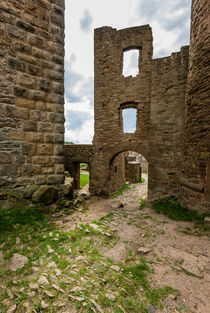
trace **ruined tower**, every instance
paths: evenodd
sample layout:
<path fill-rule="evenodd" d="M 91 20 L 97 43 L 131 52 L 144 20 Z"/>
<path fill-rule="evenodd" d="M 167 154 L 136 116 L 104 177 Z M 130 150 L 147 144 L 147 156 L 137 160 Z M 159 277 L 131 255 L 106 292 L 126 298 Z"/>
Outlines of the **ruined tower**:
<path fill-rule="evenodd" d="M 210 21 L 209 14 L 210 8 L 209 1 L 205 0 L 192 0 L 191 27 L 189 61 L 189 70 L 188 74 L 185 107 L 185 124 L 183 136 L 184 136 L 184 145 L 182 171 L 180 183 L 182 204 L 188 208 L 202 212 L 209 212 L 210 204 L 210 106 L 209 102 L 210 94 L 209 83 L 210 61 L 210 42 L 209 38 L 210 30 Z"/>
<path fill-rule="evenodd" d="M 64 158 L 63 154 L 64 136 L 64 0 L 28 0 L 24 1 L 9 0 L 0 2 L 1 19 L 0 24 L 1 43 L 0 58 L 0 182 L 0 188 L 13 190 L 17 189 L 23 191 L 23 196 L 30 197 L 39 186 L 44 184 L 59 186 L 64 181 Z"/>
<path fill-rule="evenodd" d="M 150 109 L 151 87 L 152 55 L 153 50 L 152 41 L 152 34 L 150 26 L 146 26 L 134 27 L 117 31 L 117 30 L 110 27 L 103 27 L 95 30 L 95 96 L 94 100 L 95 116 L 95 133 L 93 142 L 95 149 L 95 153 L 93 159 L 92 179 L 91 190 L 97 193 L 109 193 L 112 184 L 111 180 L 112 168 L 111 170 L 113 160 L 122 152 L 128 150 L 132 150 L 142 154 L 146 159 L 148 156 L 148 140 Z M 124 78 L 123 71 L 123 56 L 125 52 L 134 49 L 139 50 L 139 71 L 136 77 L 129 76 Z M 134 133 L 123 133 L 123 119 L 122 114 L 123 110 L 129 108 L 136 109 L 136 129 Z"/>

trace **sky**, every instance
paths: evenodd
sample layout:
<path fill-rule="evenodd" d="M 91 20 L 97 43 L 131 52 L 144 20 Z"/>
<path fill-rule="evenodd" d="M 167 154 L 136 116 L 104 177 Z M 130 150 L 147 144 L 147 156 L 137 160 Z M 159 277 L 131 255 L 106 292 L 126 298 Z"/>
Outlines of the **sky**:
<path fill-rule="evenodd" d="M 156 58 L 168 56 L 173 52 L 179 51 L 182 46 L 189 44 L 190 30 L 190 18 L 191 0 L 66 0 L 65 27 L 65 116 L 66 120 L 65 127 L 65 141 L 84 144 L 92 143 L 94 131 L 94 51 L 94 29 L 103 26 L 109 26 L 118 29 L 148 24 L 152 27 L 154 52 L 153 58 Z M 127 114 L 127 131 L 133 131 L 133 118 L 134 114 Z M 131 55 L 127 65 L 131 69 L 135 64 L 136 57 Z"/>

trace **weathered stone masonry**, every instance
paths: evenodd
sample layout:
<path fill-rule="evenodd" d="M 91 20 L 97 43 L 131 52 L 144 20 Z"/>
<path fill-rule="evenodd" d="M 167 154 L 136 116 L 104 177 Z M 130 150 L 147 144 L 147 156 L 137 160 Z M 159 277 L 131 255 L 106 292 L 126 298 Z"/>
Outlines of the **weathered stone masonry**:
<path fill-rule="evenodd" d="M 0 59 L 0 175 L 0 188 L 27 187 L 25 196 L 30 196 L 40 185 L 49 184 L 57 186 L 64 181 L 64 149 L 63 145 L 64 135 L 64 20 L 64 0 L 19 0 L 0 1 L 0 38 L 1 42 Z"/>
<path fill-rule="evenodd" d="M 210 203 L 210 120 L 208 75 L 210 71 L 209 64 L 209 20 L 209 0 L 192 0 L 192 7 L 190 47 L 182 47 L 180 52 L 174 53 L 169 57 L 153 60 L 153 42 L 151 29 L 148 25 L 121 30 L 105 27 L 95 30 L 95 134 L 92 146 L 65 147 L 66 161 L 66 168 L 74 167 L 77 176 L 80 162 L 90 163 L 91 176 L 90 189 L 93 194 L 110 194 L 123 183 L 124 176 L 123 151 L 135 151 L 143 155 L 149 163 L 148 176 L 148 200 L 172 194 L 176 195 L 185 207 L 202 212 L 209 212 Z M 40 185 L 52 185 L 58 187 L 64 182 L 64 12 L 64 0 L 9 0 L 0 2 L 0 126 L 0 189 L 21 189 L 26 197 L 30 197 Z M 122 76 L 123 52 L 130 49 L 138 49 L 140 53 L 139 62 L 139 74 L 135 77 L 126 77 Z M 122 131 L 122 111 L 127 108 L 135 108 L 137 112 L 137 125 L 135 133 L 127 134 Z"/>

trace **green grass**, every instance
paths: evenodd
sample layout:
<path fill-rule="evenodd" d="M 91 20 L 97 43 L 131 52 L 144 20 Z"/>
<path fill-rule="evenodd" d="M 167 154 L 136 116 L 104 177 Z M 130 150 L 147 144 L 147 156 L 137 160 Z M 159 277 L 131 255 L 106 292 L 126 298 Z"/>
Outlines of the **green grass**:
<path fill-rule="evenodd" d="M 144 183 L 146 181 L 145 178 L 141 177 L 140 183 Z"/>
<path fill-rule="evenodd" d="M 89 175 L 87 174 L 80 174 L 80 189 L 81 189 L 87 184 L 89 184 Z"/>
<path fill-rule="evenodd" d="M 20 225 L 25 225 L 32 226 L 35 231 L 38 227 L 39 229 L 40 224 L 46 224 L 47 220 L 48 220 L 46 216 L 47 215 L 43 215 L 42 208 L 34 207 L 29 208 L 26 206 L 22 208 L 18 208 L 10 209 L 11 210 L 6 209 L 0 210 L 0 233 L 13 230 L 14 227 L 17 223 L 18 227 Z"/>
<path fill-rule="evenodd" d="M 127 184 L 125 184 L 121 186 L 117 191 L 112 194 L 112 197 L 117 197 L 121 195 L 122 195 L 125 190 L 131 189 L 131 186 Z"/>
<path fill-rule="evenodd" d="M 191 211 L 181 206 L 178 201 L 174 196 L 155 200 L 152 206 L 155 210 L 155 212 L 160 213 L 162 213 L 172 219 L 178 221 L 198 221 L 202 223 L 204 219 L 205 215 L 201 215 L 194 211 Z"/>
<path fill-rule="evenodd" d="M 24 287 L 24 291 L 15 293 L 13 303 L 21 306 L 27 298 L 30 291 L 29 284 L 31 280 L 31 275 L 34 275 L 33 281 L 36 282 L 43 271 L 45 272 L 48 280 L 52 283 L 51 274 L 56 275 L 55 268 L 48 268 L 49 262 L 55 262 L 57 267 L 61 271 L 56 284 L 64 290 L 66 294 L 60 294 L 60 300 L 67 303 L 74 308 L 78 308 L 78 312 L 93 312 L 94 307 L 91 301 L 97 294 L 98 298 L 96 301 L 102 308 L 103 312 L 111 312 L 122 313 L 122 311 L 136 313 L 147 313 L 146 306 L 149 303 L 159 306 L 167 295 L 174 292 L 171 287 L 152 288 L 150 284 L 150 276 L 153 270 L 151 262 L 145 258 L 138 259 L 132 250 L 128 250 L 128 256 L 125 263 L 116 263 L 101 254 L 105 246 L 108 249 L 115 246 L 119 239 L 109 228 L 109 221 L 115 220 L 115 214 L 112 212 L 94 222 L 99 226 L 99 230 L 92 227 L 88 224 L 80 224 L 80 229 L 76 229 L 67 231 L 61 231 L 60 225 L 53 223 L 53 218 L 43 213 L 42 208 L 36 207 L 29 208 L 25 207 L 19 208 L 17 207 L 13 210 L 5 211 L 0 209 L 0 216 L 1 224 L 5 227 L 0 229 L 0 244 L 6 243 L 1 249 L 4 255 L 5 261 L 8 263 L 14 252 L 18 252 L 27 256 L 29 261 L 25 267 L 15 272 L 10 271 L 4 266 L 0 266 L 0 278 L 7 288 L 13 288 L 14 277 L 17 282 L 15 287 L 20 290 Z M 79 285 L 85 289 L 77 292 L 73 295 L 86 299 L 87 307 L 83 308 L 81 303 L 68 297 L 69 290 Z M 40 300 L 36 294 L 30 298 L 34 310 L 41 313 Z M 0 311 L 4 313 L 7 311 L 6 306 L 1 304 L 3 300 L 8 298 L 9 296 L 5 289 L 0 295 Z M 50 285 L 45 288 L 53 294 L 57 293 Z M 48 301 L 52 307 L 52 313 L 57 311 L 53 307 L 54 298 Z M 115 296 L 115 300 L 107 298 L 106 292 Z M 118 265 L 121 270 L 117 271 L 112 269 L 112 265 Z M 34 266 L 39 268 L 39 272 L 35 273 L 32 268 Z M 106 236 L 100 231 L 111 233 L 111 236 Z M 15 244 L 18 237 L 21 244 Z M 55 252 L 48 252 L 49 246 Z M 86 281 L 81 282 L 81 278 L 86 279 Z M 41 288 L 38 293 L 42 293 Z"/>

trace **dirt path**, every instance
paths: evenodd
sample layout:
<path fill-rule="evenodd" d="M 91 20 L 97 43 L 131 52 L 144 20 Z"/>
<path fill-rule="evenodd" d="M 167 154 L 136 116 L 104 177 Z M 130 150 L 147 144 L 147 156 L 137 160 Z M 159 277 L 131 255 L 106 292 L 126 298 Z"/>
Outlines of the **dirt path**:
<path fill-rule="evenodd" d="M 49 313 L 147 313 L 209 313 L 210 303 L 210 248 L 209 239 L 206 234 L 198 236 L 195 231 L 193 222 L 177 222 L 169 219 L 163 215 L 155 213 L 153 209 L 146 207 L 140 209 L 140 199 L 146 198 L 147 187 L 146 183 L 133 185 L 120 196 L 113 198 L 104 199 L 93 197 L 73 211 L 68 208 L 55 213 L 51 221 L 47 222 L 40 220 L 40 228 L 34 231 L 28 226 L 16 224 L 12 232 L 5 236 L 0 245 L 0 312 L 7 313 L 38 313 L 42 312 Z"/>
<path fill-rule="evenodd" d="M 127 256 L 128 249 L 132 251 L 135 255 L 139 255 L 138 249 L 142 247 L 142 253 L 153 265 L 154 272 L 151 276 L 151 283 L 153 287 L 159 287 L 167 285 L 177 289 L 180 294 L 176 297 L 168 297 L 164 308 L 161 312 L 173 312 L 208 313 L 210 309 L 210 244 L 208 236 L 201 236 L 190 234 L 186 234 L 185 231 L 193 228 L 193 223 L 189 222 L 177 222 L 170 219 L 163 215 L 155 213 L 153 209 L 147 207 L 139 211 L 139 199 L 146 198 L 147 188 L 147 183 L 131 185 L 131 189 L 126 191 L 120 196 L 116 198 L 104 199 L 93 198 L 88 201 L 87 205 L 89 209 L 86 213 L 77 212 L 71 220 L 67 223 L 65 222 L 64 230 L 75 229 L 75 224 L 85 223 L 89 223 L 102 217 L 110 212 L 114 212 L 114 217 L 112 221 L 109 225 L 110 229 L 118 236 L 118 241 L 112 248 L 107 250 L 102 247 L 104 256 L 111 258 L 115 262 L 124 262 Z M 120 204 L 125 205 L 120 208 Z"/>

